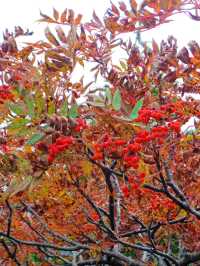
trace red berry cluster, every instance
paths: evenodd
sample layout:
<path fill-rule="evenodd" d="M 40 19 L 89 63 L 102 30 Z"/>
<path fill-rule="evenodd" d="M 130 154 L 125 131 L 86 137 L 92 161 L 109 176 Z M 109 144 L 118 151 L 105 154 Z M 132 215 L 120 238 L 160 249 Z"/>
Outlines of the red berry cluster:
<path fill-rule="evenodd" d="M 3 153 L 8 153 L 10 149 L 9 148 L 7 145 L 8 144 L 2 144 L 1 147 L 1 151 L 2 149 Z"/>
<path fill-rule="evenodd" d="M 129 184 L 127 185 L 122 186 L 121 191 L 122 189 L 123 196 L 127 198 L 128 197 L 129 197 L 132 191 L 138 191 L 140 190 L 140 186 L 144 183 L 145 173 L 141 172 L 143 173 L 141 173 L 137 176 L 133 177 L 133 176 L 128 177 L 128 180 Z"/>
<path fill-rule="evenodd" d="M 86 128 L 87 128 L 87 124 L 85 120 L 81 118 L 77 118 L 76 121 L 76 125 L 74 129 L 76 132 L 80 132 Z"/>
<path fill-rule="evenodd" d="M 152 141 L 158 141 L 158 143 L 162 144 L 164 140 L 168 135 L 171 132 L 169 131 L 175 132 L 178 134 L 181 130 L 181 126 L 180 122 L 176 121 L 174 121 L 169 123 L 165 126 L 157 126 L 152 128 L 151 131 L 143 130 L 137 134 L 136 139 L 135 137 L 135 142 L 139 144 L 146 143 Z"/>
<path fill-rule="evenodd" d="M 130 192 L 128 187 L 129 186 L 125 185 L 121 188 L 124 198 L 125 196 L 126 198 L 129 197 Z"/>
<path fill-rule="evenodd" d="M 141 122 L 145 124 L 148 124 L 152 118 L 153 119 L 157 121 L 158 121 L 162 120 L 166 118 L 168 119 L 168 121 L 172 118 L 173 121 L 174 117 L 174 115 L 177 117 L 183 117 L 184 115 L 184 102 L 181 100 L 177 100 L 176 102 L 172 102 L 162 105 L 159 109 L 143 108 L 139 110 L 137 119 L 135 119 L 135 122 Z M 170 117 L 170 115 L 173 116 L 173 117 Z"/>
<path fill-rule="evenodd" d="M 175 133 L 180 133 L 181 129 L 181 125 L 180 122 L 176 121 L 172 122 L 171 121 L 168 125 L 168 126 L 171 130 L 177 132 Z"/>
<path fill-rule="evenodd" d="M 151 140 L 150 133 L 150 132 L 146 130 L 142 130 L 142 131 L 138 133 L 136 139 L 135 137 L 135 142 L 138 143 L 142 143 L 149 142 Z"/>
<path fill-rule="evenodd" d="M 143 130 L 138 133 L 137 134 L 134 140 L 134 142 L 129 144 L 124 148 L 122 153 L 124 162 L 125 162 L 125 166 L 129 168 L 130 167 L 137 169 L 139 165 L 139 161 L 140 159 L 137 153 L 142 149 L 142 145 L 151 141 L 155 141 L 159 144 L 163 144 L 164 141 L 171 131 L 173 132 L 180 133 L 181 128 L 181 124 L 177 121 L 176 121 L 168 123 L 169 124 L 165 126 L 157 126 L 152 128 L 151 131 Z"/>
<path fill-rule="evenodd" d="M 163 139 L 167 137 L 169 129 L 168 131 L 168 128 L 165 126 L 158 126 L 153 128 L 152 129 L 151 134 L 151 138 L 152 140 L 157 139 L 163 140 Z"/>
<path fill-rule="evenodd" d="M 131 168 L 137 169 L 139 167 L 139 163 L 140 159 L 137 155 L 125 155 L 124 158 L 125 165 L 128 167 L 133 167 Z"/>
<path fill-rule="evenodd" d="M 160 109 L 162 111 L 166 114 L 174 114 L 182 116 L 184 114 L 183 110 L 184 112 L 184 102 L 182 101 L 178 101 L 174 103 L 168 103 L 166 104 L 161 106 Z"/>
<path fill-rule="evenodd" d="M 96 143 L 96 144 L 93 145 L 94 153 L 91 159 L 94 160 L 102 160 L 104 157 L 101 144 Z"/>
<path fill-rule="evenodd" d="M 1 86 L 0 87 L 0 103 L 4 103 L 5 100 L 13 100 L 14 96 L 14 95 L 9 91 L 13 88 L 7 85 L 3 85 Z"/>
<path fill-rule="evenodd" d="M 113 140 L 110 136 L 106 135 L 105 135 L 101 143 L 95 143 L 93 146 L 94 153 L 92 157 L 93 160 L 102 160 L 104 157 L 105 152 L 106 152 L 108 156 L 112 154 L 117 152 L 119 147 L 125 145 L 126 143 L 126 141 L 121 139 L 117 139 Z"/>
<path fill-rule="evenodd" d="M 67 149 L 71 144 L 73 144 L 75 139 L 71 136 L 62 136 L 58 138 L 57 138 L 56 142 L 50 145 L 49 144 L 48 151 L 48 162 L 51 163 L 52 163 L 55 158 L 57 155 L 58 154 L 63 151 Z"/>
<path fill-rule="evenodd" d="M 160 120 L 164 118 L 165 118 L 165 117 L 164 113 L 158 110 L 154 110 L 147 108 L 143 108 L 138 112 L 139 114 L 139 115 L 137 119 L 135 119 L 135 122 L 141 122 L 145 124 L 147 124 L 150 120 L 151 119 Z"/>
<path fill-rule="evenodd" d="M 103 138 L 101 143 L 97 143 L 93 144 L 93 151 L 94 153 L 92 157 L 93 160 L 102 160 L 105 156 L 109 157 L 114 153 L 120 158 L 122 158 L 126 168 L 131 168 L 138 169 L 139 165 L 140 158 L 138 152 L 142 151 L 141 150 L 143 145 L 152 141 L 153 141 L 159 144 L 163 144 L 165 140 L 171 132 L 180 133 L 181 125 L 179 121 L 172 121 L 166 125 L 153 127 L 150 131 L 144 130 L 139 131 L 141 132 L 136 133 L 136 136 L 133 142 L 127 144 L 127 141 L 120 139 L 113 139 L 107 135 Z"/>

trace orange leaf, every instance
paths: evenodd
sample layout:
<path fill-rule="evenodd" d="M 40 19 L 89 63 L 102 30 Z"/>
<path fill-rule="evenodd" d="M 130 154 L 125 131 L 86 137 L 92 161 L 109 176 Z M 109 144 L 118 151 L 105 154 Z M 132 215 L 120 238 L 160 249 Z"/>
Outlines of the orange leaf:
<path fill-rule="evenodd" d="M 136 10 L 137 8 L 137 2 L 134 0 L 130 0 L 130 4 L 132 8 Z"/>
<path fill-rule="evenodd" d="M 81 13 L 80 15 L 79 13 L 78 15 L 75 19 L 74 23 L 75 25 L 79 25 L 81 21 L 82 17 Z"/>

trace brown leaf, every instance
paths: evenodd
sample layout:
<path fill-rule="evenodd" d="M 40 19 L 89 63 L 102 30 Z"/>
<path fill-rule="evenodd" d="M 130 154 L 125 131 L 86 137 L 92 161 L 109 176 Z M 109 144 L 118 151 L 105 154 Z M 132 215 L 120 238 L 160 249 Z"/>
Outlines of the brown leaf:
<path fill-rule="evenodd" d="M 53 16 L 56 21 L 58 21 L 59 17 L 59 13 L 54 7 L 53 10 Z"/>
<path fill-rule="evenodd" d="M 194 57 L 200 56 L 200 48 L 197 42 L 195 41 L 190 41 L 188 45 L 191 52 Z"/>
<path fill-rule="evenodd" d="M 49 42 L 56 46 L 59 46 L 59 43 L 55 37 L 51 32 L 48 26 L 45 30 L 45 36 L 48 40 Z"/>
<path fill-rule="evenodd" d="M 37 20 L 40 22 L 46 22 L 51 23 L 55 21 L 50 17 L 44 14 L 40 11 L 40 16 L 42 16 L 42 19 Z"/>
<path fill-rule="evenodd" d="M 71 25 L 71 28 L 67 37 L 67 42 L 71 48 L 72 47 L 73 47 L 75 43 L 77 40 L 76 26 L 75 25 Z"/>
<path fill-rule="evenodd" d="M 95 12 L 94 10 L 93 13 L 93 18 L 96 23 L 100 26 L 102 26 L 102 22 L 101 21 Z"/>
<path fill-rule="evenodd" d="M 177 75 L 176 71 L 170 71 L 164 78 L 165 81 L 168 82 L 173 82 L 177 79 Z"/>
<path fill-rule="evenodd" d="M 127 9 L 126 4 L 123 2 L 119 2 L 119 7 L 121 11 L 126 11 Z"/>
<path fill-rule="evenodd" d="M 57 35 L 61 42 L 66 43 L 67 43 L 67 38 L 63 30 L 60 26 L 57 26 L 56 29 Z"/>
<path fill-rule="evenodd" d="M 194 20 L 196 21 L 200 21 L 200 16 L 196 15 L 194 15 L 190 12 L 188 12 L 189 16 Z"/>
<path fill-rule="evenodd" d="M 28 188 L 31 184 L 33 179 L 31 176 L 27 176 L 27 177 L 21 180 L 17 179 L 18 178 L 13 178 L 6 192 L 5 192 L 8 197 L 11 197 L 15 195 L 20 192 L 22 192 L 28 189 Z"/>
<path fill-rule="evenodd" d="M 84 29 L 82 25 L 81 26 L 81 32 L 80 37 L 81 41 L 85 41 L 86 39 L 86 34 Z"/>
<path fill-rule="evenodd" d="M 137 2 L 134 0 L 130 0 L 130 4 L 133 9 L 136 10 L 137 8 Z"/>
<path fill-rule="evenodd" d="M 190 59 L 188 50 L 184 47 L 179 51 L 179 52 L 177 56 L 177 58 L 181 60 L 183 63 L 188 64 L 190 63 Z"/>
<path fill-rule="evenodd" d="M 159 48 L 157 43 L 156 43 L 154 39 L 152 41 L 152 45 L 154 54 L 157 54 L 159 52 Z"/>
<path fill-rule="evenodd" d="M 67 15 L 68 9 L 66 8 L 62 13 L 60 19 L 61 23 L 65 23 L 67 20 Z"/>
<path fill-rule="evenodd" d="M 71 9 L 69 9 L 69 12 L 67 20 L 69 24 L 74 24 L 74 11 Z"/>
<path fill-rule="evenodd" d="M 24 48 L 19 52 L 19 56 L 24 59 L 25 58 L 27 58 L 33 50 L 33 47 L 31 46 L 29 46 Z"/>

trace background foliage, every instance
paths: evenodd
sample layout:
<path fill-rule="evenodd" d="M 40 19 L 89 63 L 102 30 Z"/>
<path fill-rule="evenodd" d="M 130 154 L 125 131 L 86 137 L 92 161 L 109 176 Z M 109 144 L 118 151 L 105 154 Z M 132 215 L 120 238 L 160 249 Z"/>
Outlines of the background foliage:
<path fill-rule="evenodd" d="M 198 22 L 199 2 L 190 0 L 145 1 L 139 6 L 136 1 L 132 0 L 127 5 L 122 1 L 116 4 L 111 3 L 102 21 L 94 12 L 90 22 L 81 23 L 82 16 L 67 8 L 61 14 L 54 8 L 52 17 L 41 12 L 41 22 L 56 25 L 54 32 L 48 25 L 45 31 L 46 41 L 27 43 L 21 50 L 17 44 L 17 37 L 33 34 L 17 26 L 13 32 L 5 31 L 0 53 L 1 84 L 0 89 L 1 132 L 0 143 L 0 187 L 1 191 L 0 212 L 0 256 L 1 265 L 196 265 L 200 262 L 200 234 L 199 230 L 200 210 L 199 205 L 200 199 L 199 187 L 200 168 L 199 125 L 200 107 L 199 100 L 188 93 L 199 93 L 200 47 L 196 41 L 191 41 L 188 46 L 178 50 L 175 37 L 170 37 L 159 45 L 153 40 L 151 44 L 143 42 L 140 37 L 141 32 L 149 30 L 170 21 L 172 14 L 184 13 Z M 91 83 L 85 84 L 83 78 L 72 83 L 72 76 L 77 65 L 86 67 L 90 64 Z M 182 131 L 181 128 L 191 117 L 196 118 L 193 130 Z M 114 63 L 114 54 L 123 50 L 124 58 Z M 106 85 L 99 88 L 94 84 L 100 77 Z M 136 38 L 124 38 L 124 33 L 136 33 Z"/>

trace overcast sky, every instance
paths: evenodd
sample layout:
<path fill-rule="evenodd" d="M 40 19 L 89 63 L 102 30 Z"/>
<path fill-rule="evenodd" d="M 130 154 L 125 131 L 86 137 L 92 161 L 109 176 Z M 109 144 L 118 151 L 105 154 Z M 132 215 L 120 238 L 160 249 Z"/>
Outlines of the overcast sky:
<path fill-rule="evenodd" d="M 54 7 L 60 11 L 62 11 L 66 8 L 71 8 L 75 10 L 75 11 L 84 15 L 85 20 L 89 19 L 94 9 L 98 15 L 102 17 L 106 9 L 109 5 L 110 1 L 108 0 L 1 0 L 0 17 L 0 33 L 7 27 L 11 29 L 16 25 L 18 25 L 29 28 L 35 32 L 35 36 L 41 38 L 43 37 L 43 26 L 37 23 L 36 21 L 39 17 L 39 10 L 47 14 L 52 14 L 52 7 Z M 151 30 L 150 32 L 144 34 L 143 38 L 146 40 L 150 40 L 153 38 L 159 42 L 163 39 L 166 39 L 168 35 L 173 35 L 177 37 L 179 46 L 186 45 L 188 41 L 193 39 L 200 40 L 200 22 L 196 22 L 184 15 L 180 15 L 176 17 L 174 22 L 161 26 L 155 30 Z M 113 0 L 114 4 L 118 2 L 118 0 Z"/>

